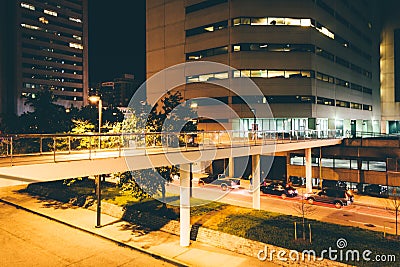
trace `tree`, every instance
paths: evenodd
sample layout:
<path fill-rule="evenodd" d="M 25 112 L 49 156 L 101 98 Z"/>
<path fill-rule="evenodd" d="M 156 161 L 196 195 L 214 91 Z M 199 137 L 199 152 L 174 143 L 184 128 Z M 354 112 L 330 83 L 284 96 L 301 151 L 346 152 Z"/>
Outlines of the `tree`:
<path fill-rule="evenodd" d="M 303 240 L 306 240 L 306 227 L 305 220 L 307 216 L 311 215 L 316 211 L 316 207 L 308 203 L 309 202 L 305 199 L 303 190 L 302 189 L 301 196 L 302 194 L 300 202 L 294 203 L 292 207 L 295 211 L 302 219 L 302 234 Z"/>
<path fill-rule="evenodd" d="M 123 133 L 131 133 L 140 132 L 153 133 L 160 132 L 164 130 L 168 132 L 185 132 L 197 130 L 197 124 L 193 123 L 190 119 L 198 117 L 196 112 L 187 105 L 182 105 L 183 98 L 178 90 L 176 93 L 169 93 L 161 100 L 162 106 L 156 104 L 152 109 L 148 115 L 144 110 L 151 110 L 147 103 L 143 103 L 138 110 L 132 110 L 132 116 L 124 121 L 121 126 Z M 139 198 L 144 197 L 150 197 L 161 193 L 164 205 L 165 206 L 166 183 L 171 181 L 171 174 L 178 172 L 176 166 L 165 166 L 153 169 L 138 171 L 133 171 L 130 175 L 124 174 L 123 182 L 121 187 L 125 190 L 131 190 L 134 195 Z M 161 135 L 148 135 L 146 140 L 146 145 L 162 145 Z M 185 122 L 182 129 L 175 128 L 176 124 L 170 124 L 168 129 L 163 129 L 163 125 L 167 119 L 174 121 L 181 121 Z M 138 191 L 137 186 L 143 187 Z M 143 195 L 143 190 L 147 193 Z"/>
<path fill-rule="evenodd" d="M 72 124 L 70 116 L 66 111 L 65 107 L 54 103 L 57 101 L 57 96 L 53 94 L 53 92 L 49 90 L 43 90 L 31 95 L 23 96 L 25 105 L 29 106 L 31 111 L 26 112 L 19 116 L 12 114 L 2 114 L 2 130 L 6 133 L 62 133 L 67 132 L 72 128 Z"/>
<path fill-rule="evenodd" d="M 389 195 L 386 205 L 386 210 L 395 215 L 395 233 L 397 237 L 398 235 L 398 219 L 400 212 L 400 197 L 398 193 L 397 195 L 396 188 L 394 188 L 392 194 Z"/>

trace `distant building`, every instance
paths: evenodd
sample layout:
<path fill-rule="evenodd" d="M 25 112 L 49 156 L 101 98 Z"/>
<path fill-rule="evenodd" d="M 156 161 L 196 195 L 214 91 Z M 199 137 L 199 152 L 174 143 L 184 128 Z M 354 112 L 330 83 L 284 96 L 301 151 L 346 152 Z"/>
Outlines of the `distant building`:
<path fill-rule="evenodd" d="M 374 14 L 376 9 L 375 1 L 353 0 L 332 1 L 326 0 L 281 0 L 277 1 L 255 0 L 224 0 L 192 1 L 176 0 L 166 1 L 146 0 L 147 14 L 147 78 L 161 70 L 178 63 L 201 61 L 211 61 L 226 64 L 238 70 L 231 73 L 203 73 L 185 78 L 190 83 L 180 90 L 186 99 L 196 97 L 210 97 L 226 103 L 239 114 L 240 119 L 228 118 L 227 127 L 236 130 L 248 130 L 254 127 L 260 130 L 301 130 L 314 129 L 319 130 L 336 129 L 351 132 L 359 131 L 381 132 L 380 70 L 379 65 L 379 44 L 380 26 Z M 227 79 L 228 77 L 238 81 L 249 76 L 258 86 L 264 95 L 257 105 L 270 104 L 275 119 L 265 118 L 257 118 L 255 123 L 252 113 L 244 109 L 240 98 L 223 88 L 201 82 L 218 79 Z M 198 108 L 211 108 L 199 105 Z M 150 99 L 154 96 L 149 94 Z"/>
<path fill-rule="evenodd" d="M 1 41 L 0 48 L 0 112 L 13 112 L 21 115 L 28 107 L 24 105 L 21 96 L 35 97 L 37 91 L 48 89 L 53 91 L 58 98 L 58 103 L 67 107 L 72 105 L 78 107 L 87 104 L 88 88 L 88 31 L 87 0 L 57 0 L 53 1 L 39 0 L 24 0 L 10 1 L 0 1 L 0 37 Z"/>
<path fill-rule="evenodd" d="M 386 133 L 400 133 L 400 20 L 398 14 L 399 1 L 394 0 L 390 1 L 385 1 L 386 5 L 383 5 L 382 19 L 383 27 L 380 46 L 381 86 L 381 97 L 382 119 L 382 130 Z"/>
<path fill-rule="evenodd" d="M 120 77 L 113 79 L 113 81 L 103 82 L 100 84 L 99 89 L 103 102 L 104 106 L 109 107 L 127 107 L 132 97 L 140 85 L 138 81 L 135 80 L 133 74 L 125 74 Z M 145 99 L 144 95 L 142 98 Z"/>

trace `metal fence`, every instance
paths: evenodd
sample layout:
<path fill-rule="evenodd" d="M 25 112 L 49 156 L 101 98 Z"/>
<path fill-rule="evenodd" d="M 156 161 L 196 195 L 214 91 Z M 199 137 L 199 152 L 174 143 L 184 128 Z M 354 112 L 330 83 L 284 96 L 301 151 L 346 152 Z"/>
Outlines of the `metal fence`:
<path fill-rule="evenodd" d="M 158 132 L 136 133 L 110 133 L 98 134 L 94 133 L 82 134 L 28 134 L 0 135 L 0 156 L 3 162 L 7 162 L 12 165 L 15 163 L 15 159 L 30 156 L 52 156 L 52 161 L 56 161 L 58 155 L 71 155 L 69 154 L 81 155 L 81 159 L 91 159 L 100 152 L 116 152 L 118 156 L 122 156 L 128 151 L 135 151 L 138 153 L 167 153 L 171 151 L 179 151 L 211 149 L 217 147 L 233 147 L 248 146 L 271 145 L 279 143 L 292 142 L 299 142 L 320 139 L 335 139 L 343 137 L 341 130 L 325 130 L 321 131 L 315 130 L 293 131 L 208 131 L 186 132 Z M 115 153 L 109 156 L 116 157 Z"/>

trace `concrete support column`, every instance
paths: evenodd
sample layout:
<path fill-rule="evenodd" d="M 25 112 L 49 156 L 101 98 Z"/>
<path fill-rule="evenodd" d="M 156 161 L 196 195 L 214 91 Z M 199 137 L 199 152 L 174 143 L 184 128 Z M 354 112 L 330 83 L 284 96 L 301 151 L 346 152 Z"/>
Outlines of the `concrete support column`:
<path fill-rule="evenodd" d="M 253 205 L 253 209 L 260 209 L 260 166 L 260 155 L 253 155 L 252 158 L 252 189 Z"/>
<path fill-rule="evenodd" d="M 235 177 L 234 174 L 235 176 L 234 171 L 234 159 L 235 158 L 231 157 L 229 159 L 228 165 L 228 169 L 229 177 Z"/>
<path fill-rule="evenodd" d="M 290 170 L 289 172 L 290 168 L 290 152 L 286 152 L 286 182 L 289 183 L 290 181 Z"/>
<path fill-rule="evenodd" d="M 182 164 L 180 172 L 180 246 L 186 247 L 190 245 L 190 173 L 191 167 L 190 169 L 190 164 Z"/>
<path fill-rule="evenodd" d="M 96 196 L 96 226 L 94 227 L 98 228 L 101 227 L 101 179 L 102 175 L 95 175 L 95 180 L 96 190 L 95 188 Z"/>
<path fill-rule="evenodd" d="M 311 193 L 312 191 L 312 167 L 311 163 L 312 159 L 311 154 L 311 148 L 307 148 L 306 150 L 305 148 L 305 160 L 306 160 L 305 164 L 306 182 L 306 193 Z"/>

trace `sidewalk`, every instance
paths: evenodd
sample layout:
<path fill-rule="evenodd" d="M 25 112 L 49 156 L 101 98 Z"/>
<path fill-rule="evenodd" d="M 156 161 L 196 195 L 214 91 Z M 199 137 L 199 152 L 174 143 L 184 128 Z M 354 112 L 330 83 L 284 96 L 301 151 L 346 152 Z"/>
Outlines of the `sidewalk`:
<path fill-rule="evenodd" d="M 389 206 L 388 203 L 388 198 L 384 198 L 374 197 L 362 195 L 355 195 L 354 205 L 358 205 L 384 209 Z"/>
<path fill-rule="evenodd" d="M 230 251 L 210 246 L 201 242 L 191 241 L 190 247 L 181 247 L 179 243 L 179 236 L 160 231 L 153 231 L 149 232 L 138 226 L 104 214 L 101 215 L 101 228 L 95 228 L 96 218 L 96 212 L 86 209 L 50 200 L 46 200 L 25 194 L 18 193 L 17 191 L 27 186 L 17 186 L 0 188 L 0 200 L 4 202 L 70 226 L 93 234 L 115 242 L 120 245 L 128 246 L 134 249 L 164 260 L 178 266 L 268 266 L 278 266 L 267 261 L 260 261 L 256 258 L 236 254 Z"/>

